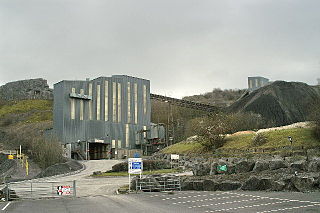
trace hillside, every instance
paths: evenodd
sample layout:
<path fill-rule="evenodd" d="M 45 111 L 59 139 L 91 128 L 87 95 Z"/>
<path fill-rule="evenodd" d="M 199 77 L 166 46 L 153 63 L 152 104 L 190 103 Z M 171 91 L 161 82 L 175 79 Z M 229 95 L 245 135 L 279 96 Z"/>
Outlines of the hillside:
<path fill-rule="evenodd" d="M 39 167 L 46 168 L 50 165 L 64 161 L 61 154 L 62 150 L 57 140 L 53 138 L 45 137 L 46 130 L 52 128 L 52 100 L 23 100 L 19 101 L 2 101 L 0 105 L 0 146 L 5 150 L 13 150 L 18 149 L 21 144 L 23 153 L 28 155 Z"/>
<path fill-rule="evenodd" d="M 304 83 L 278 81 L 254 91 L 245 95 L 240 99 L 227 108 L 229 112 L 253 112 L 259 114 L 268 122 L 269 126 L 280 126 L 302 121 L 306 121 L 310 112 L 310 107 L 313 102 L 320 99 L 320 86 L 310 86 Z"/>
<path fill-rule="evenodd" d="M 229 106 L 242 96 L 243 94 L 246 90 L 244 89 L 240 90 L 234 89 L 236 90 L 230 89 L 222 90 L 218 88 L 217 88 L 212 91 L 213 92 L 208 92 L 204 94 L 199 95 L 187 96 L 183 98 L 185 100 L 197 102 L 207 104 L 223 107 L 225 107 Z"/>
<path fill-rule="evenodd" d="M 291 145 L 287 138 L 289 134 L 293 139 L 293 148 L 298 150 L 302 147 L 307 148 L 320 147 L 320 142 L 313 133 L 313 128 L 307 124 L 303 123 L 298 123 L 293 125 L 276 128 L 272 128 L 260 130 L 256 132 L 252 131 L 248 131 L 240 132 L 235 133 L 226 137 L 226 143 L 216 151 L 220 152 L 224 152 L 228 153 L 231 150 L 241 150 L 245 151 L 248 149 L 263 149 L 267 150 L 272 149 L 282 149 L 282 147 L 290 147 Z M 160 152 L 167 154 L 189 154 L 193 155 L 202 154 L 212 154 L 212 152 L 205 151 L 204 147 L 200 143 L 195 140 L 195 137 L 192 137 L 187 140 L 170 146 L 165 148 Z M 253 143 L 253 138 L 258 134 L 263 134 L 266 139 L 265 143 L 257 145 Z"/>

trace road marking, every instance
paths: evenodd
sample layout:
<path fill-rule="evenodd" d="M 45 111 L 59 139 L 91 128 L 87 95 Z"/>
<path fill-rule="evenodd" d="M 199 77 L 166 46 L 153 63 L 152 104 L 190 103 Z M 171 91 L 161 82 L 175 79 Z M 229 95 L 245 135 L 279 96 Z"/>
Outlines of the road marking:
<path fill-rule="evenodd" d="M 5 205 L 2 209 L 3 212 L 11 203 L 12 202 L 8 202 L 6 205 L 6 207 Z"/>

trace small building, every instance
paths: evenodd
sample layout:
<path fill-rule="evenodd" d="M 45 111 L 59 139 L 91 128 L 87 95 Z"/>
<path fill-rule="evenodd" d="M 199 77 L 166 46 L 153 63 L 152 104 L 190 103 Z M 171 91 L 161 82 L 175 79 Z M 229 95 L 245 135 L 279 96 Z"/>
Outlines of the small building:
<path fill-rule="evenodd" d="M 142 149 L 142 145 L 147 138 L 147 133 L 150 129 L 151 123 L 150 82 L 148 80 L 122 75 L 114 75 L 111 77 L 101 77 L 91 80 L 77 81 L 70 81 L 64 80 L 55 84 L 54 85 L 54 131 L 69 153 L 73 158 L 94 159 L 117 158 L 118 151 L 123 150 Z"/>
<path fill-rule="evenodd" d="M 269 79 L 263 77 L 257 76 L 255 77 L 248 77 L 248 89 L 249 91 L 253 91 L 262 87 L 269 84 Z"/>
<path fill-rule="evenodd" d="M 318 84 L 316 85 L 320 85 L 320 78 L 317 79 Z"/>

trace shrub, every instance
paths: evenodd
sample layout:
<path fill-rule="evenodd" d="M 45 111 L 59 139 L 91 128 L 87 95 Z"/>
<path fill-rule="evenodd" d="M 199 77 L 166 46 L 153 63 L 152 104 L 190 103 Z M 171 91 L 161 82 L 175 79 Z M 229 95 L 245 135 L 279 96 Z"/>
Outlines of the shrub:
<path fill-rule="evenodd" d="M 259 133 L 255 135 L 252 140 L 252 145 L 255 146 L 260 146 L 266 143 L 267 142 L 267 138 L 264 134 L 260 133 Z"/>
<path fill-rule="evenodd" d="M 310 113 L 309 114 L 309 118 L 314 124 L 314 134 L 316 138 L 320 140 L 320 106 L 320 99 L 316 99 L 318 100 L 314 100 L 310 105 L 310 110 L 309 108 Z"/>

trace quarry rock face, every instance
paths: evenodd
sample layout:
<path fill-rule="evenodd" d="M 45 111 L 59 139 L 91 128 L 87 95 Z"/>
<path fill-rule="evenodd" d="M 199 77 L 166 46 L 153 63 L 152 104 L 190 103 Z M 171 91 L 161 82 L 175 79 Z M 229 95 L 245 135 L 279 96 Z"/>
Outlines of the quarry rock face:
<path fill-rule="evenodd" d="M 36 79 L 22 80 L 20 81 L 10 82 L 0 87 L 0 99 L 8 101 L 11 100 L 24 100 L 37 99 L 52 100 L 53 98 L 53 90 L 49 88 L 48 83 L 47 85 L 47 80 L 40 78 Z"/>

